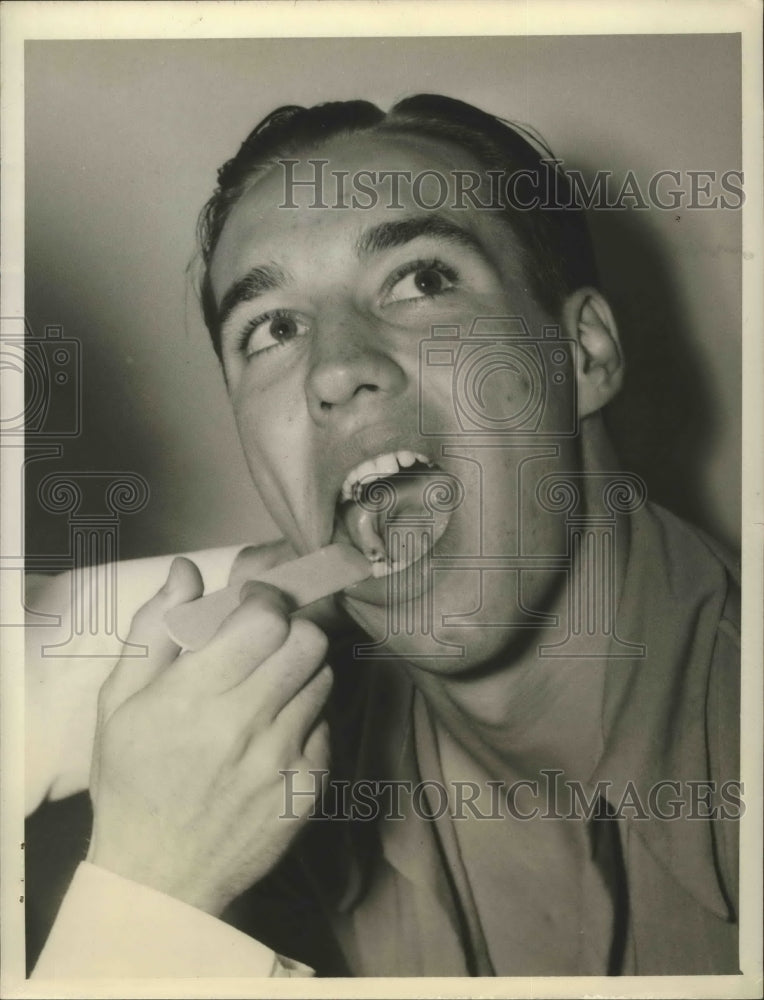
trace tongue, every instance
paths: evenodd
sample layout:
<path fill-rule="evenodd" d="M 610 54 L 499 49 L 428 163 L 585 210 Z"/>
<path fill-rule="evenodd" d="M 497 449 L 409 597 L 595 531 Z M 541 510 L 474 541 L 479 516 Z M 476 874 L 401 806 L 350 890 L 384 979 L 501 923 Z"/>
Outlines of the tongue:
<path fill-rule="evenodd" d="M 380 514 L 366 510 L 354 501 L 349 501 L 343 504 L 340 512 L 352 543 L 372 564 L 372 575 L 377 576 L 384 575 L 387 570 L 387 558 L 385 541 L 380 535 Z"/>
<path fill-rule="evenodd" d="M 355 499 L 341 505 L 340 513 L 351 541 L 373 565 L 373 576 L 380 577 L 395 572 L 417 561 L 443 535 L 449 522 L 450 512 L 434 510 L 424 499 L 427 487 L 444 474 L 429 469 L 427 472 L 402 472 L 364 485 Z"/>

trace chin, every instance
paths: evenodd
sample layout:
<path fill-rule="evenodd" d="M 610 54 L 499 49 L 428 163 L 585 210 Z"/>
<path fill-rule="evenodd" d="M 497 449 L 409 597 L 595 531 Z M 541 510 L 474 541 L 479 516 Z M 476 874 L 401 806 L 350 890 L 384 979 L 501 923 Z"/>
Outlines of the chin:
<path fill-rule="evenodd" d="M 471 589 L 454 574 L 447 586 L 429 588 L 419 583 L 415 592 L 404 595 L 395 590 L 395 576 L 369 581 L 343 594 L 342 607 L 369 637 L 368 641 L 354 646 L 354 658 L 358 661 L 375 658 L 400 660 L 423 672 L 445 676 L 469 676 L 506 669 L 529 641 L 529 629 L 501 623 L 502 615 L 511 604 L 511 596 L 495 593 L 482 610 L 490 624 L 442 624 L 443 609 L 452 609 L 455 614 L 463 611 L 465 594 Z M 362 586 L 365 593 L 358 594 Z"/>

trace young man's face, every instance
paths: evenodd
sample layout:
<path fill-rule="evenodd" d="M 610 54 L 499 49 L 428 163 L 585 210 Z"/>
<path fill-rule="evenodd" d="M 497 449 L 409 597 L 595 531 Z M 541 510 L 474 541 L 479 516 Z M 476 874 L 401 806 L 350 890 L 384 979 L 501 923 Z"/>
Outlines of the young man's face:
<path fill-rule="evenodd" d="M 267 172 L 233 208 L 213 257 L 211 279 L 216 302 L 223 307 L 222 356 L 232 404 L 251 473 L 278 525 L 299 552 L 349 538 L 370 550 L 376 537 L 396 543 L 396 516 L 408 517 L 414 532 L 387 556 L 410 568 L 368 581 L 347 592 L 341 602 L 375 640 L 391 635 L 387 648 L 427 669 L 453 673 L 506 656 L 529 620 L 520 607 L 541 613 L 551 605 L 562 577 L 533 566 L 533 558 L 560 555 L 565 547 L 564 523 L 539 505 L 535 488 L 545 474 L 578 466 L 576 440 L 568 434 L 575 405 L 574 368 L 570 351 L 559 354 L 552 375 L 548 342 L 536 356 L 546 379 L 540 408 L 531 398 L 526 355 L 495 346 L 518 328 L 505 318 L 522 316 L 536 345 L 552 318 L 534 301 L 525 278 L 516 240 L 499 213 L 458 206 L 453 170 L 479 169 L 466 153 L 437 142 L 368 134 L 333 140 L 303 157 L 293 174 L 298 179 L 314 176 L 308 158 L 328 160 L 325 204 L 335 206 L 333 172 L 384 171 L 438 171 L 449 185 L 449 196 L 439 210 L 428 209 L 439 189 L 424 185 L 416 198 L 409 183 L 399 186 L 399 207 L 390 207 L 390 182 L 379 179 L 377 203 L 368 208 L 348 207 L 351 184 L 343 207 L 314 208 L 315 191 L 296 186 L 286 193 L 282 167 Z M 455 382 L 456 357 L 426 350 L 434 326 L 459 327 L 464 340 L 477 317 L 494 318 L 473 381 Z M 356 479 L 385 475 L 403 498 L 386 521 L 343 499 Z M 423 498 L 439 471 L 464 497 L 454 511 L 432 511 Z M 534 412 L 541 423 L 522 424 L 525 435 L 493 433 L 507 413 Z M 422 573 L 421 523 L 433 517 L 432 573 Z M 398 618 L 389 615 L 390 580 L 399 588 Z M 459 656 L 438 656 L 437 641 L 464 647 Z M 527 557 L 522 574 L 506 557 Z M 414 454 L 434 465 L 428 470 L 410 463 Z M 444 564 L 445 556 L 465 557 Z"/>

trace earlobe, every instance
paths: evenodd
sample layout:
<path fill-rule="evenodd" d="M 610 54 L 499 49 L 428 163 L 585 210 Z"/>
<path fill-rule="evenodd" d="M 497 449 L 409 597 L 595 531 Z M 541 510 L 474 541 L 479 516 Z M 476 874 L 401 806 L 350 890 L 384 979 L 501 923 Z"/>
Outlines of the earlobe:
<path fill-rule="evenodd" d="M 577 341 L 577 358 L 578 408 L 580 419 L 596 412 L 612 400 L 621 388 L 624 372 L 624 362 L 616 324 L 610 306 L 600 292 L 593 288 L 583 287 L 570 294 L 564 304 L 562 314 L 565 335 Z"/>

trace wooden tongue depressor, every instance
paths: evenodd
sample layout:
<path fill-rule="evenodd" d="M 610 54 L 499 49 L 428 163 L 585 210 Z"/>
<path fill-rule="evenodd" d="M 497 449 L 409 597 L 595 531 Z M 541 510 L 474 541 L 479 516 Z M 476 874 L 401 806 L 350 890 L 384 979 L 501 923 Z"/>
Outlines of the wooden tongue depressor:
<path fill-rule="evenodd" d="M 344 543 L 335 543 L 302 557 L 264 571 L 257 579 L 280 589 L 294 602 L 296 610 L 371 577 L 372 565 L 356 548 Z M 194 651 L 203 647 L 217 631 L 224 619 L 239 606 L 242 584 L 236 584 L 171 609 L 165 616 L 165 625 L 172 640 L 187 650 Z"/>

